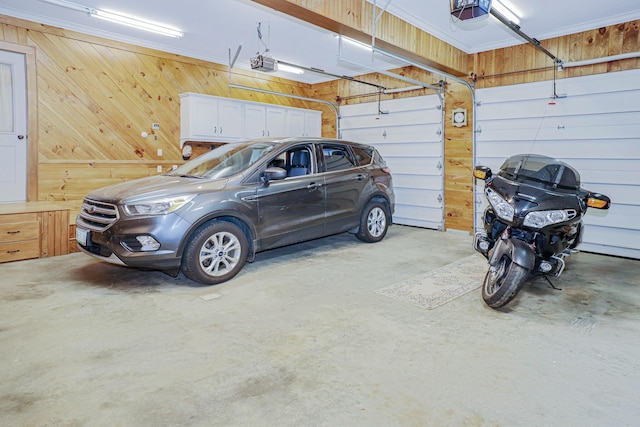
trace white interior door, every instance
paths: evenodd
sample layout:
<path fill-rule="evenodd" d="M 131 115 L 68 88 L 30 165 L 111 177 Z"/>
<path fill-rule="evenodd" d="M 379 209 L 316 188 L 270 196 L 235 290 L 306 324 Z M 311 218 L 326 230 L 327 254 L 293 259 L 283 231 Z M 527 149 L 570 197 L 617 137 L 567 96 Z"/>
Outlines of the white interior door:
<path fill-rule="evenodd" d="M 442 230 L 444 225 L 443 180 L 443 156 L 442 121 L 443 115 L 440 99 L 437 95 L 415 97 L 382 101 L 379 107 L 377 102 L 349 105 L 340 107 L 342 139 L 374 145 L 386 161 L 392 172 L 395 195 L 396 209 L 393 219 L 394 223 Z"/>
<path fill-rule="evenodd" d="M 612 204 L 608 212 L 590 209 L 584 218 L 585 230 L 582 244 L 577 248 L 585 251 L 640 259 L 640 142 L 640 69 L 557 80 L 557 93 L 561 98 L 552 100 L 552 82 L 548 81 L 478 90 L 477 127 L 476 164 L 488 166 L 496 171 L 507 157 L 521 153 L 535 153 L 558 158 L 575 167 L 581 175 L 582 186 L 591 191 L 603 193 L 611 198 Z M 476 227 L 482 226 L 482 214 L 486 200 L 481 192 L 483 187 L 480 183 L 476 188 Z"/>
<path fill-rule="evenodd" d="M 25 55 L 21 54 L 0 50 L 0 203 L 26 201 L 27 163 L 27 132 L 26 83 Z"/>

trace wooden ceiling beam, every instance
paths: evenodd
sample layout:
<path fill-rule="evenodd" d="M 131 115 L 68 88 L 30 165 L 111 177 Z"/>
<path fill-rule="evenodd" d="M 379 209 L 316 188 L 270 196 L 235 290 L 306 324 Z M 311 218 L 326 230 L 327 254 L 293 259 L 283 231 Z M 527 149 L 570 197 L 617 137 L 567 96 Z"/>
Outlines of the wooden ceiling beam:
<path fill-rule="evenodd" d="M 468 66 L 470 59 L 470 55 L 419 29 L 392 15 L 385 12 L 376 25 L 377 36 L 375 42 L 377 47 L 413 61 L 458 77 L 468 76 Z M 252 1 L 326 30 L 368 44 L 372 42 L 373 5 L 363 0 L 320 1 L 306 0 L 252 0 Z"/>

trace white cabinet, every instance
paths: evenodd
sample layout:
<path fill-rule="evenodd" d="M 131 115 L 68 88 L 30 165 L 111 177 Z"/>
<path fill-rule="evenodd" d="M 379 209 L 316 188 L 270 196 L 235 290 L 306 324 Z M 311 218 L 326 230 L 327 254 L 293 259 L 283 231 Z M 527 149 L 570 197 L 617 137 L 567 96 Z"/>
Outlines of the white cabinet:
<path fill-rule="evenodd" d="M 321 125 L 322 115 L 320 111 L 278 106 L 262 103 L 238 100 L 194 93 L 184 93 L 180 95 L 181 100 L 180 111 L 181 117 L 180 142 L 181 146 L 187 141 L 212 142 L 233 142 L 238 140 L 265 137 L 321 136 Z"/>
<path fill-rule="evenodd" d="M 224 101 L 220 100 L 218 103 L 218 134 L 220 137 L 241 138 L 245 137 L 245 125 L 242 104 L 234 101 Z"/>
<path fill-rule="evenodd" d="M 249 138 L 289 136 L 285 126 L 286 111 L 285 107 L 270 106 L 265 104 L 248 102 L 244 104 L 245 127 L 245 137 Z"/>
<path fill-rule="evenodd" d="M 206 95 L 188 93 L 180 94 L 181 101 L 180 108 L 180 121 L 181 125 L 180 134 L 181 146 L 186 141 L 221 142 L 236 141 L 244 137 L 244 119 L 242 105 L 234 100 L 228 100 Z"/>
<path fill-rule="evenodd" d="M 287 110 L 287 134 L 291 136 L 296 136 L 321 137 L 321 112 L 311 110 L 295 109 L 292 108 Z"/>
<path fill-rule="evenodd" d="M 316 111 L 306 110 L 304 116 L 304 122 L 305 128 L 303 136 L 314 137 L 322 137 L 322 112 Z"/>
<path fill-rule="evenodd" d="M 281 137 L 296 136 L 288 134 L 286 126 L 286 109 L 283 107 L 277 107 L 267 106 L 266 110 L 267 128 L 267 132 L 266 136 L 277 137 Z"/>

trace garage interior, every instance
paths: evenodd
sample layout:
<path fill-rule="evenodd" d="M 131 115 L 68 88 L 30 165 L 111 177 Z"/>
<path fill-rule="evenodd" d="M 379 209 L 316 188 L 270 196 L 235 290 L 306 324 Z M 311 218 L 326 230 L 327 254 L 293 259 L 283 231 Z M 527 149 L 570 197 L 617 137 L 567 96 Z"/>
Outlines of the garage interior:
<path fill-rule="evenodd" d="M 0 6 L 0 64 L 18 64 L 14 98 L 24 104 L 3 104 L 1 127 L 15 105 L 12 132 L 2 132 L 2 169 L 25 179 L 1 186 L 0 229 L 21 228 L 0 243 L 0 348 L 3 354 L 0 417 L 6 425 L 633 425 L 640 417 L 636 401 L 640 384 L 637 337 L 639 332 L 640 186 L 640 10 L 633 0 L 589 7 L 538 2 L 535 7 L 513 0 L 511 10 L 521 10 L 520 35 L 494 15 L 464 20 L 452 15 L 449 0 L 437 6 L 414 0 L 373 1 L 227 0 L 206 6 L 195 2 L 108 1 L 6 0 Z M 201 287 L 183 277 L 106 265 L 77 252 L 74 220 L 85 195 L 95 188 L 165 172 L 217 145 L 272 133 L 347 139 L 374 145 L 391 165 L 397 197 L 394 223 L 383 242 L 364 246 L 347 233 L 262 253 L 233 280 L 213 287 Z M 586 215 L 584 240 L 553 289 L 542 279 L 531 280 L 509 308 L 494 311 L 483 304 L 478 286 L 433 308 L 384 294 L 388 287 L 475 257 L 473 235 L 481 226 L 484 196 L 471 174 L 478 163 L 497 169 L 505 158 L 522 151 L 559 157 L 579 169 L 585 187 L 611 196 L 611 210 Z M 184 34 L 175 39 L 96 19 L 95 12 L 109 8 L 180 27 Z M 205 99 L 218 105 L 216 131 L 204 134 L 186 118 L 189 99 Z M 277 59 L 280 69 L 274 72 L 250 62 L 258 57 Z M 295 126 L 269 128 L 280 117 L 296 117 Z M 282 65 L 296 66 L 303 74 L 284 72 Z"/>

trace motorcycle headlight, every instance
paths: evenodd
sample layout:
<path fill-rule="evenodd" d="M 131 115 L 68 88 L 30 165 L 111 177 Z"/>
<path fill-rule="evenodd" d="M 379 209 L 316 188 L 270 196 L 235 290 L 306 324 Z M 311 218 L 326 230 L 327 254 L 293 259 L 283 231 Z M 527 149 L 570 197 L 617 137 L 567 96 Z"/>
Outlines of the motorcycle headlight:
<path fill-rule="evenodd" d="M 549 210 L 545 211 L 541 211 L 531 212 L 526 215 L 523 224 L 525 226 L 539 229 L 549 225 L 566 221 L 576 216 L 576 212 L 573 210 Z"/>
<path fill-rule="evenodd" d="M 487 188 L 485 193 L 488 200 L 497 215 L 501 218 L 510 222 L 513 221 L 514 213 L 515 212 L 514 207 L 510 204 L 496 192 L 489 188 Z"/>
<path fill-rule="evenodd" d="M 153 215 L 163 215 L 168 214 L 177 210 L 195 198 L 196 194 L 192 195 L 182 195 L 177 197 L 158 199 L 124 205 L 123 208 L 125 213 L 130 216 Z"/>

